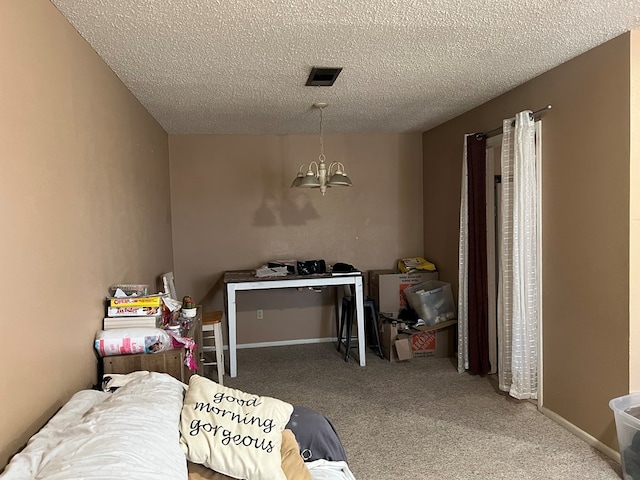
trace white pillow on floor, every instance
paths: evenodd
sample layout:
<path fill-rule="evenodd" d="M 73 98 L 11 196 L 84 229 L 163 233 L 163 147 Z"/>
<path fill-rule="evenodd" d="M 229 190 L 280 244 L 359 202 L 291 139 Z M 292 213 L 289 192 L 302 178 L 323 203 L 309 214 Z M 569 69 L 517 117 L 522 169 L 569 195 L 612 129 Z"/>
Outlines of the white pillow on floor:
<path fill-rule="evenodd" d="M 232 477 L 248 480 L 287 480 L 281 466 L 281 453 L 282 433 L 293 411 L 293 406 L 275 398 L 260 396 L 222 386 L 204 377 L 192 374 L 184 401 L 180 425 L 181 435 L 180 441 L 189 461 L 202 464 L 216 471 Z"/>

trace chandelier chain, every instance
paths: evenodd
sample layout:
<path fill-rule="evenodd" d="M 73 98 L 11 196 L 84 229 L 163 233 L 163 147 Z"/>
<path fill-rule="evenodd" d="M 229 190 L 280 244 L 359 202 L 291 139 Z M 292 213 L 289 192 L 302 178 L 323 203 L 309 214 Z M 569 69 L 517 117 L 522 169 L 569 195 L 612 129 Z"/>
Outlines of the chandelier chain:
<path fill-rule="evenodd" d="M 320 112 L 320 150 L 319 161 L 324 162 L 326 157 L 325 157 L 324 153 L 323 144 L 323 108 L 319 108 Z"/>

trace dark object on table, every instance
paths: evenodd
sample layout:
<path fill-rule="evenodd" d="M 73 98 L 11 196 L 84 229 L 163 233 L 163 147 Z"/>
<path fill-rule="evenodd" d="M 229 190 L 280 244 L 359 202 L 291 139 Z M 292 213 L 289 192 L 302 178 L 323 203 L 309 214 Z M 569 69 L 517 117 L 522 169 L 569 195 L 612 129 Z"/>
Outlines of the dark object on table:
<path fill-rule="evenodd" d="M 358 271 L 355 267 L 350 264 L 339 262 L 333 265 L 332 271 L 338 273 L 347 273 L 356 272 Z"/>
<path fill-rule="evenodd" d="M 299 275 L 303 275 L 320 274 L 326 273 L 326 264 L 324 260 L 311 260 L 309 261 L 297 261 L 297 270 Z"/>

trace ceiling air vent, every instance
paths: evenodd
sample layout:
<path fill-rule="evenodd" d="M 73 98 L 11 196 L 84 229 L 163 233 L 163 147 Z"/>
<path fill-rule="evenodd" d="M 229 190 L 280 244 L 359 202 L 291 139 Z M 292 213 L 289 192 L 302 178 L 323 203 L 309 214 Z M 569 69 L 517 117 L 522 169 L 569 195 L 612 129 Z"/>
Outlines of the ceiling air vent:
<path fill-rule="evenodd" d="M 317 67 L 313 67 L 305 85 L 308 86 L 332 86 L 335 81 L 343 68 L 333 68 Z"/>

